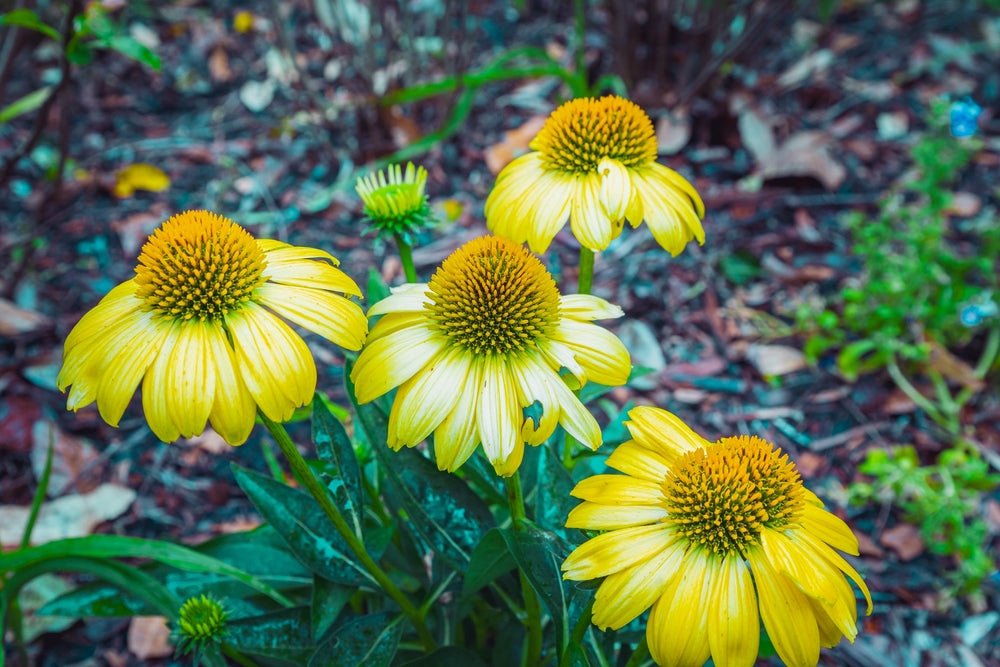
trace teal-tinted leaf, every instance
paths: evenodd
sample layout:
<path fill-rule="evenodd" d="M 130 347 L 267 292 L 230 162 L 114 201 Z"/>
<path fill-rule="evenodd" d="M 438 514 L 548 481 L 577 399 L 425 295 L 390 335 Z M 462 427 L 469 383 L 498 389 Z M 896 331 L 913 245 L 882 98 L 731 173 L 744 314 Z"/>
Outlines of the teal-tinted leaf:
<path fill-rule="evenodd" d="M 388 667 L 396 652 L 402 631 L 401 617 L 388 612 L 380 612 L 353 619 L 342 625 L 332 629 L 309 661 L 309 667 Z"/>
<path fill-rule="evenodd" d="M 446 646 L 438 649 L 426 656 L 404 663 L 400 667 L 487 667 L 487 663 L 475 652 L 467 648 L 455 646 Z"/>
<path fill-rule="evenodd" d="M 561 656 L 568 642 L 573 625 L 589 601 L 589 595 L 575 586 L 573 582 L 564 582 L 560 568 L 570 550 L 569 545 L 552 532 L 542 530 L 528 520 L 518 520 L 511 527 L 499 529 L 520 570 L 525 576 L 546 607 L 555 624 L 557 652 Z"/>
<path fill-rule="evenodd" d="M 39 108 L 48 98 L 52 90 L 52 86 L 45 86 L 16 100 L 9 105 L 0 110 L 0 124 L 5 123 L 12 119 L 24 114 L 29 113 Z"/>
<path fill-rule="evenodd" d="M 283 538 L 302 563 L 313 572 L 333 582 L 351 586 L 373 583 L 364 569 L 356 560 L 339 534 L 313 498 L 307 494 L 268 477 L 233 464 L 232 469 L 237 482 L 264 517 Z"/>
<path fill-rule="evenodd" d="M 335 504 L 352 523 L 355 534 L 362 538 L 363 508 L 363 501 L 360 471 L 356 455 L 349 437 L 342 423 L 330 412 L 324 399 L 321 394 L 317 394 L 313 402 L 312 435 L 317 452 L 321 460 L 325 462 L 331 478 L 323 480 L 331 494 Z"/>
<path fill-rule="evenodd" d="M 6 14 L 0 15 L 0 25 L 8 25 L 22 27 L 38 31 L 55 40 L 61 42 L 61 38 L 56 29 L 46 24 L 30 9 L 16 9 Z"/>
<path fill-rule="evenodd" d="M 328 581 L 315 575 L 312 593 L 311 615 L 313 624 L 312 633 L 314 637 L 321 637 L 329 630 L 344 606 L 357 589 L 355 587 L 345 586 Z"/>
<path fill-rule="evenodd" d="M 516 563 L 498 529 L 494 528 L 487 532 L 481 541 L 477 544 L 472 552 L 470 562 L 465 572 L 461 597 L 465 599 L 474 594 L 497 578 L 516 567 Z"/>
<path fill-rule="evenodd" d="M 161 65 L 160 58 L 152 51 L 147 47 L 129 36 L 119 34 L 111 36 L 107 43 L 108 47 L 144 64 L 159 72 Z"/>
<path fill-rule="evenodd" d="M 95 582 L 64 594 L 48 602 L 37 612 L 41 615 L 47 615 L 77 617 L 123 617 L 145 615 L 155 615 L 155 610 L 143 600 L 111 586 Z"/>
<path fill-rule="evenodd" d="M 551 530 L 565 537 L 565 521 L 570 510 L 580 502 L 569 494 L 575 484 L 570 475 L 560 461 L 549 447 L 542 445 L 539 449 L 539 456 L 536 468 L 536 488 L 534 496 L 534 517 L 537 524 L 544 529 Z"/>
<path fill-rule="evenodd" d="M 496 523 L 484 501 L 457 476 L 438 470 L 435 464 L 410 447 L 393 453 L 386 445 L 387 416 L 373 404 L 359 405 L 349 378 L 352 366 L 349 361 L 345 366 L 346 390 L 389 483 L 384 488 L 386 495 L 403 509 L 410 520 L 410 524 L 437 552 L 457 569 L 464 570 L 469 561 L 472 549 Z"/>
<path fill-rule="evenodd" d="M 257 616 L 234 620 L 227 623 L 227 642 L 241 652 L 279 659 L 300 665 L 306 662 L 315 649 L 315 642 L 311 635 L 311 626 L 310 613 L 308 607 L 297 607 Z"/>
<path fill-rule="evenodd" d="M 72 64 L 77 65 L 86 65 L 93 61 L 94 57 L 94 50 L 90 42 L 85 42 L 75 37 L 67 44 L 66 51 L 67 60 Z"/>

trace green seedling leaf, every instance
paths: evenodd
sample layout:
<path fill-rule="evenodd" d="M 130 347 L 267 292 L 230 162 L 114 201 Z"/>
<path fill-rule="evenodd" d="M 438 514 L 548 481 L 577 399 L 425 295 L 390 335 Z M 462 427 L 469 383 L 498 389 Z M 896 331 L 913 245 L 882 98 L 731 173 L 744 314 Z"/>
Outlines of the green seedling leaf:
<path fill-rule="evenodd" d="M 351 586 L 373 583 L 365 570 L 356 560 L 344 541 L 314 499 L 306 493 L 293 489 L 278 481 L 234 464 L 232 468 L 237 482 L 261 514 L 285 540 L 290 548 L 304 565 L 315 573 L 333 582 Z"/>
<path fill-rule="evenodd" d="M 107 47 L 146 65 L 154 70 L 159 71 L 161 67 L 161 62 L 159 57 L 147 47 L 142 44 L 131 37 L 126 35 L 113 35 L 107 40 Z"/>
<path fill-rule="evenodd" d="M 350 439 L 342 423 L 329 411 L 320 393 L 313 402 L 312 435 L 318 455 L 332 473 L 332 478 L 324 481 L 336 505 L 351 522 L 356 535 L 362 538 L 363 512 L 363 492 L 359 465 Z"/>
<path fill-rule="evenodd" d="M 0 15 L 0 25 L 9 25 L 31 29 L 40 32 L 57 41 L 61 41 L 61 38 L 57 30 L 42 21 L 34 11 L 23 9 L 16 9 L 6 14 Z"/>
<path fill-rule="evenodd" d="M 388 667 L 396 653 L 402 632 L 401 618 L 389 612 L 380 612 L 353 619 L 330 631 L 329 637 L 325 638 L 308 663 L 309 667 Z"/>
<path fill-rule="evenodd" d="M 387 446 L 387 416 L 374 404 L 359 405 L 349 378 L 354 364 L 349 362 L 345 364 L 346 389 L 359 420 L 390 483 L 385 486 L 386 493 L 403 509 L 410 520 L 409 524 L 444 558 L 457 569 L 465 570 L 474 547 L 495 524 L 493 517 L 484 501 L 457 476 L 438 470 L 435 464 L 413 449 L 406 448 L 394 453 Z"/>
<path fill-rule="evenodd" d="M 842 349 L 837 359 L 837 363 L 838 367 L 847 379 L 852 381 L 857 379 L 865 357 L 867 355 L 876 349 L 877 345 L 875 341 L 868 339 L 864 339 L 846 346 Z"/>
<path fill-rule="evenodd" d="M 516 567 L 516 562 L 507 547 L 505 540 L 497 528 L 493 528 L 485 534 L 483 538 L 472 551 L 470 561 L 464 575 L 461 597 L 466 600 L 482 588 Z"/>
<path fill-rule="evenodd" d="M 5 123 L 21 115 L 34 111 L 44 104 L 51 93 L 53 86 L 45 86 L 15 101 L 0 111 L 0 124 Z"/>
<path fill-rule="evenodd" d="M 311 634 L 311 624 L 309 608 L 304 606 L 287 609 L 258 616 L 234 620 L 227 623 L 226 642 L 241 652 L 278 659 L 300 665 L 305 664 L 315 649 L 315 643 Z"/>

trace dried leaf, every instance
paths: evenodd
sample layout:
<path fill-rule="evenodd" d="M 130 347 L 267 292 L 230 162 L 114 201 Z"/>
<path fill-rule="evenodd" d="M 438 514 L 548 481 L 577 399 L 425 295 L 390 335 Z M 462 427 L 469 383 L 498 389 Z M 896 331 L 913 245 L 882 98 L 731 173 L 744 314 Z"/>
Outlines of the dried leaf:
<path fill-rule="evenodd" d="M 985 386 L 984 380 L 976 376 L 974 369 L 969 364 L 955 356 L 945 347 L 933 340 L 927 340 L 930 350 L 928 364 L 946 378 L 974 391 L 981 391 Z"/>
<path fill-rule="evenodd" d="M 657 120 L 655 130 L 659 154 L 666 155 L 674 155 L 686 146 L 690 140 L 692 128 L 692 121 L 687 109 L 683 107 L 679 107 L 672 110 Z"/>
<path fill-rule="evenodd" d="M 738 120 L 738 126 L 742 144 L 750 153 L 758 164 L 765 161 L 776 151 L 776 141 L 770 125 L 753 108 L 746 106 L 741 110 Z"/>
<path fill-rule="evenodd" d="M 918 557 L 924 552 L 925 546 L 918 528 L 910 524 L 902 523 L 884 531 L 879 540 L 882 545 L 896 553 L 901 562 L 906 562 Z"/>
<path fill-rule="evenodd" d="M 830 49 L 820 49 L 799 60 L 778 78 L 777 83 L 783 87 L 792 87 L 815 77 L 819 73 L 824 71 L 833 63 L 834 55 Z"/>
<path fill-rule="evenodd" d="M 952 199 L 944 213 L 962 217 L 972 217 L 978 214 L 982 208 L 982 199 L 974 193 L 970 192 L 957 192 L 952 195 Z"/>
<path fill-rule="evenodd" d="M 504 133 L 504 137 L 502 141 L 487 148 L 484 152 L 484 158 L 487 166 L 491 173 L 496 175 L 510 162 L 516 157 L 526 152 L 531 141 L 541 129 L 546 120 L 546 116 L 531 116 L 519 127 Z"/>
<path fill-rule="evenodd" d="M 13 336 L 31 332 L 51 325 L 51 319 L 43 314 L 22 308 L 7 300 L 0 298 L 0 336 Z"/>
<path fill-rule="evenodd" d="M 70 489 L 82 472 L 98 458 L 98 452 L 91 443 L 84 439 L 69 434 L 59 429 L 56 423 L 50 420 L 43 419 L 36 422 L 32 430 L 33 442 L 31 453 L 31 461 L 33 470 L 37 479 L 41 478 L 45 465 L 49 444 L 53 444 L 53 455 L 48 492 L 49 497 L 57 497 Z"/>
<path fill-rule="evenodd" d="M 165 203 L 157 202 L 147 209 L 111 223 L 111 229 L 117 233 L 124 253 L 129 256 L 135 256 L 150 234 L 162 223 L 167 216 L 167 209 Z"/>
<path fill-rule="evenodd" d="M 136 493 L 131 489 L 113 484 L 104 484 L 91 493 L 82 495 L 68 495 L 42 504 L 31 538 L 31 544 L 37 545 L 64 538 L 86 536 L 100 523 L 117 517 L 124 513 L 135 499 Z M 18 547 L 27 523 L 30 507 L 9 505 L 0 507 L 0 548 L 10 549 Z"/>
<path fill-rule="evenodd" d="M 847 174 L 847 169 L 833 157 L 831 150 L 831 138 L 827 133 L 819 131 L 803 131 L 794 135 L 771 154 L 760 161 L 758 171 L 765 179 L 782 177 L 803 176 L 814 177 L 829 190 L 835 190 L 845 181 Z"/>
<path fill-rule="evenodd" d="M 127 647 L 138 659 L 160 658 L 172 655 L 175 650 L 169 641 L 170 631 L 166 617 L 153 616 L 149 617 L 132 617 L 127 635 Z"/>
<path fill-rule="evenodd" d="M 781 376 L 795 372 L 809 366 L 801 350 L 789 346 L 779 345 L 772 345 L 750 344 L 746 351 L 746 358 L 763 377 Z"/>
<path fill-rule="evenodd" d="M 160 169 L 153 165 L 142 163 L 136 163 L 128 166 L 119 171 L 116 176 L 116 181 L 112 191 L 115 196 L 120 198 L 129 197 L 137 190 L 141 190 L 153 192 L 161 192 L 170 186 L 170 178 Z"/>
<path fill-rule="evenodd" d="M 228 55 L 225 49 L 220 45 L 216 45 L 212 51 L 208 59 L 209 72 L 212 79 L 217 82 L 228 82 L 232 77 L 232 72 L 229 63 Z"/>

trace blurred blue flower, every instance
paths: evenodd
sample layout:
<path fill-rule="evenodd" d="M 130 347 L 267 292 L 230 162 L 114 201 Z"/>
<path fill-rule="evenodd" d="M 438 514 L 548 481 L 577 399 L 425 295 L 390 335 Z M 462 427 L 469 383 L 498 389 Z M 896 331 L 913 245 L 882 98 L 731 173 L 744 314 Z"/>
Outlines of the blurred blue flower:
<path fill-rule="evenodd" d="M 970 137 L 974 135 L 977 129 L 977 121 L 983 109 L 968 97 L 963 100 L 954 102 L 951 106 L 950 111 L 950 129 L 951 133 L 954 137 L 961 138 Z"/>
<path fill-rule="evenodd" d="M 991 299 L 992 294 L 988 292 L 980 295 L 972 300 L 960 306 L 960 319 L 963 325 L 970 327 L 976 326 L 986 319 L 996 316 L 998 313 L 998 308 L 996 302 Z"/>

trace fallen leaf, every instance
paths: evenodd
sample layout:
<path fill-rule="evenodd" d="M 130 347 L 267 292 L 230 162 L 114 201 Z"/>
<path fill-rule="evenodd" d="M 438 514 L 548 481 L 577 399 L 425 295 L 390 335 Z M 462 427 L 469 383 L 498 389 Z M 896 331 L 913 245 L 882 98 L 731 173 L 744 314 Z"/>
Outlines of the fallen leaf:
<path fill-rule="evenodd" d="M 50 632 L 60 632 L 68 628 L 78 620 L 74 617 L 46 615 L 38 615 L 34 613 L 50 601 L 74 589 L 74 586 L 64 579 L 54 574 L 45 573 L 31 579 L 28 583 L 19 590 L 18 600 L 23 614 L 23 640 L 27 643 L 31 642 L 42 634 Z"/>
<path fill-rule="evenodd" d="M 542 128 L 546 120 L 546 116 L 537 115 L 529 118 L 520 126 L 505 133 L 502 141 L 489 147 L 484 150 L 484 159 L 488 168 L 492 174 L 496 175 L 511 161 L 528 150 L 529 144 Z"/>
<path fill-rule="evenodd" d="M 921 555 L 925 549 L 925 545 L 917 527 L 910 524 L 902 523 L 888 529 L 882 533 L 879 540 L 882 545 L 894 552 L 902 562 L 907 562 Z"/>
<path fill-rule="evenodd" d="M 826 132 L 807 130 L 795 134 L 759 163 L 758 171 L 766 179 L 799 176 L 807 176 L 814 177 L 829 190 L 835 190 L 845 181 L 847 174 L 847 169 L 833 157 L 831 150 L 831 138 Z"/>
<path fill-rule="evenodd" d="M 174 653 L 174 649 L 170 642 L 170 630 L 165 617 L 156 616 L 132 617 L 127 635 L 127 647 L 138 658 L 142 660 L 167 657 Z"/>
<path fill-rule="evenodd" d="M 27 397 L 18 395 L 6 395 L 0 409 L 0 451 L 6 451 L 26 454 L 31 451 L 33 441 L 32 430 L 35 423 L 42 413 L 37 402 Z"/>
<path fill-rule="evenodd" d="M 646 391 L 655 389 L 660 385 L 655 374 L 666 367 L 666 360 L 661 347 L 659 338 L 647 324 L 638 319 L 627 319 L 618 328 L 618 336 L 630 353 L 633 361 L 636 365 L 652 368 L 653 373 L 632 380 L 630 384 L 637 389 Z"/>
<path fill-rule="evenodd" d="M 897 140 L 907 135 L 909 131 L 909 115 L 904 111 L 899 111 L 895 112 L 884 112 L 879 114 L 876 119 L 877 134 L 881 140 L 886 141 Z"/>
<path fill-rule="evenodd" d="M 970 192 L 958 192 L 953 193 L 951 201 L 945 209 L 944 213 L 962 217 L 972 217 L 979 213 L 982 207 L 982 201 L 980 197 L 974 193 Z"/>
<path fill-rule="evenodd" d="M 779 76 L 777 83 L 783 87 L 791 87 L 803 82 L 807 79 L 814 79 L 818 73 L 825 71 L 835 59 L 832 51 L 828 49 L 820 49 L 800 59 L 789 69 Z"/>
<path fill-rule="evenodd" d="M 796 461 L 796 468 L 803 478 L 810 479 L 816 477 L 817 475 L 829 461 L 827 457 L 808 451 L 802 451 Z"/>
<path fill-rule="evenodd" d="M 104 484 L 89 494 L 79 495 L 68 495 L 42 504 L 31 537 L 31 545 L 37 545 L 64 538 L 86 536 L 100 523 L 117 517 L 124 513 L 135 499 L 136 495 L 132 489 L 112 484 Z M 0 507 L 0 548 L 8 549 L 18 547 L 27 523 L 30 507 L 8 505 Z"/>
<path fill-rule="evenodd" d="M 686 146 L 690 140 L 692 128 L 692 119 L 686 108 L 678 107 L 657 119 L 655 133 L 659 154 L 666 155 L 674 155 Z"/>
<path fill-rule="evenodd" d="M 131 196 L 137 190 L 141 190 L 153 192 L 161 192 L 170 186 L 170 178 L 160 169 L 153 165 L 142 163 L 137 163 L 128 166 L 118 171 L 112 192 L 116 197 L 123 198 Z"/>
<path fill-rule="evenodd" d="M 705 399 L 708 393 L 700 389 L 694 388 L 681 387 L 676 389 L 672 392 L 672 396 L 677 402 L 693 405 L 701 404 Z"/>
<path fill-rule="evenodd" d="M 117 233 L 124 253 L 129 256 L 135 256 L 150 234 L 168 217 L 166 204 L 162 202 L 156 202 L 147 209 L 111 223 L 111 229 Z"/>
<path fill-rule="evenodd" d="M 209 72 L 212 79 L 217 82 L 227 82 L 232 78 L 232 74 L 227 53 L 222 45 L 216 45 L 212 51 L 208 59 Z"/>
<path fill-rule="evenodd" d="M 974 369 L 969 364 L 955 356 L 945 347 L 933 340 L 927 340 L 930 350 L 928 364 L 946 378 L 960 384 L 964 387 L 974 391 L 981 391 L 985 386 L 984 380 L 976 376 Z"/>
<path fill-rule="evenodd" d="M 770 377 L 786 375 L 808 367 L 805 356 L 801 350 L 789 346 L 777 345 L 750 344 L 746 351 L 746 358 L 763 377 Z"/>
<path fill-rule="evenodd" d="M 738 127 L 742 144 L 750 153 L 758 164 L 765 161 L 776 151 L 776 141 L 770 125 L 751 107 L 747 106 L 741 110 L 738 119 Z"/>
<path fill-rule="evenodd" d="M 853 530 L 858 542 L 859 555 L 864 556 L 870 556 L 881 559 L 884 555 L 884 550 L 876 544 L 874 540 L 866 533 Z"/>
<path fill-rule="evenodd" d="M 33 444 L 30 455 L 32 466 L 36 479 L 40 479 L 43 473 L 49 445 L 53 445 L 53 455 L 47 495 L 54 498 L 59 496 L 71 488 L 82 472 L 98 458 L 98 452 L 90 442 L 82 438 L 71 435 L 59 429 L 56 423 L 46 418 L 36 422 L 32 430 Z"/>
<path fill-rule="evenodd" d="M 0 336 L 12 336 L 32 332 L 51 325 L 52 320 L 43 314 L 22 308 L 10 301 L 0 298 Z"/>
<path fill-rule="evenodd" d="M 270 79 L 266 79 L 261 82 L 252 80 L 246 81 L 240 89 L 239 94 L 239 99 L 251 112 L 258 113 L 262 111 L 270 105 L 273 100 L 276 89 L 276 85 L 274 81 Z"/>

